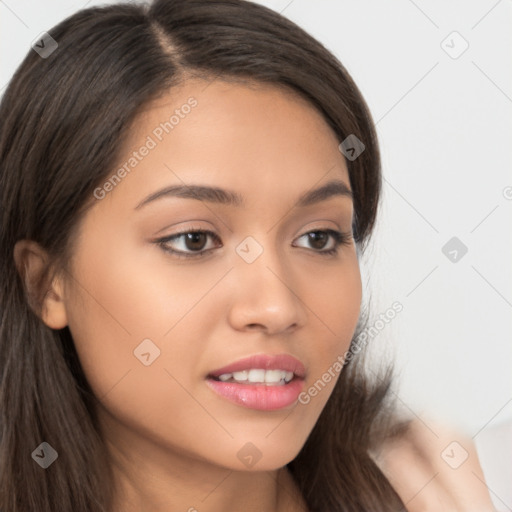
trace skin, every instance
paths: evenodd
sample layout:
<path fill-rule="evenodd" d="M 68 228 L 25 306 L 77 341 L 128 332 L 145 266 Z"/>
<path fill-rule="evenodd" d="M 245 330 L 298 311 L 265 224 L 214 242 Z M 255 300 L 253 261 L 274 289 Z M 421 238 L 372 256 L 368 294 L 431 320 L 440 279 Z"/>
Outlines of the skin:
<path fill-rule="evenodd" d="M 431 418 L 426 421 L 417 418 L 412 421 L 409 429 L 404 435 L 386 442 L 372 455 L 376 463 L 384 473 L 403 501 L 408 512 L 462 511 L 467 512 L 495 512 L 480 464 L 475 445 L 469 436 L 448 425 Z"/>
<path fill-rule="evenodd" d="M 276 87 L 214 82 L 189 81 L 143 110 L 125 143 L 119 166 L 143 143 L 156 127 L 193 95 L 199 103 L 104 199 L 97 200 L 82 220 L 68 273 L 56 279 L 45 303 L 44 321 L 52 328 L 69 326 L 86 376 L 101 405 L 98 409 L 102 430 L 115 464 L 119 490 L 115 511 L 222 510 L 268 511 L 300 510 L 304 507 L 284 466 L 298 454 L 325 404 L 337 379 L 332 379 L 308 405 L 296 404 L 277 411 L 257 411 L 237 405 L 214 393 L 205 383 L 207 373 L 249 355 L 289 353 L 303 362 L 307 371 L 306 390 L 348 349 L 359 316 L 362 288 L 355 243 L 352 238 L 333 255 L 325 256 L 320 252 L 337 245 L 329 236 L 324 247 L 313 245 L 304 233 L 328 229 L 352 233 L 353 203 L 348 196 L 335 196 L 306 208 L 293 208 L 298 196 L 337 177 L 350 188 L 347 168 L 336 137 L 319 113 L 305 101 Z M 238 192 L 244 197 L 245 207 L 221 205 L 186 198 L 166 197 L 135 210 L 135 206 L 150 194 L 166 186 L 183 183 L 216 186 Z M 209 237 L 205 247 L 214 249 L 202 258 L 184 260 L 164 251 L 154 240 L 186 228 L 208 229 L 218 234 L 222 245 Z M 162 351 L 150 366 L 144 366 L 132 352 L 147 337 Z M 263 247 L 263 253 L 250 265 L 234 249 L 249 235 Z M 250 441 L 262 455 L 255 466 L 249 469 L 236 455 Z M 189 251 L 183 238 L 169 244 L 176 250 Z"/>
<path fill-rule="evenodd" d="M 215 394 L 204 382 L 209 372 L 250 355 L 288 353 L 302 361 L 307 371 L 304 390 L 313 385 L 349 347 L 359 316 L 362 290 L 358 259 L 353 239 L 339 246 L 337 255 L 325 256 L 321 252 L 336 245 L 331 237 L 317 247 L 304 234 L 317 230 L 351 231 L 354 205 L 348 196 L 336 196 L 305 208 L 293 207 L 299 196 L 336 178 L 350 187 L 347 168 L 336 137 L 319 113 L 308 103 L 288 91 L 269 86 L 189 80 L 145 108 L 132 127 L 121 152 L 119 167 L 146 142 L 149 134 L 192 96 L 199 102 L 102 200 L 95 199 L 81 222 L 68 269 L 55 277 L 43 303 L 42 320 L 54 330 L 69 326 L 85 374 L 97 399 L 101 430 L 113 463 L 117 494 L 112 512 L 166 512 L 173 510 L 208 512 L 227 510 L 297 512 L 307 509 L 285 466 L 298 454 L 329 398 L 337 378 L 333 378 L 307 405 L 298 403 L 278 411 L 256 411 L 237 405 Z M 410 511 L 468 510 L 493 511 L 473 442 L 438 427 L 436 438 L 416 421 L 406 437 L 388 442 L 373 456 Z M 164 187 L 183 183 L 215 186 L 236 191 L 244 197 L 245 207 L 236 207 L 183 198 L 167 197 L 134 209 L 148 195 Z M 212 230 L 221 241 L 207 237 L 201 250 L 213 249 L 203 258 L 179 259 L 154 241 L 183 231 Z M 28 240 L 17 242 L 14 254 L 18 268 L 30 282 L 41 271 L 46 255 L 38 245 Z M 454 438 L 469 452 L 469 459 L 455 471 L 439 455 Z M 161 353 L 148 367 L 133 355 L 143 339 L 151 339 Z M 235 250 L 250 235 L 264 250 L 250 265 Z M 250 441 L 262 456 L 250 469 L 236 455 Z M 167 244 L 176 250 L 194 253 L 183 237 Z"/>

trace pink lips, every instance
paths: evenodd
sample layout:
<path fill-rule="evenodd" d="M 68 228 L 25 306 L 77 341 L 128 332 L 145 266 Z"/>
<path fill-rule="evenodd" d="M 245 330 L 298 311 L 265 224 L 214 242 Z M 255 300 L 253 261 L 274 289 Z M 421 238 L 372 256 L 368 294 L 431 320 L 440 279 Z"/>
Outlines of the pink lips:
<path fill-rule="evenodd" d="M 296 402 L 304 386 L 304 379 L 306 372 L 304 365 L 297 359 L 287 354 L 280 354 L 275 356 L 263 355 L 257 355 L 246 358 L 211 372 L 206 379 L 207 385 L 215 392 L 221 396 L 239 405 L 253 409 L 267 411 L 280 409 L 291 405 Z M 294 372 L 294 378 L 289 382 L 283 385 L 264 385 L 250 383 L 224 382 L 214 379 L 223 374 L 251 369 L 281 370 Z"/>

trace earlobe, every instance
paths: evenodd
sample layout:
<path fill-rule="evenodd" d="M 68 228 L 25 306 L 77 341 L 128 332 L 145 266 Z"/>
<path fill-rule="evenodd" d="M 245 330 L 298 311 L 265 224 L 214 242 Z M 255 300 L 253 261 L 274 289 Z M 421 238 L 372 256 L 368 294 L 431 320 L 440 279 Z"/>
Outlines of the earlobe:
<path fill-rule="evenodd" d="M 59 276 L 55 276 L 49 285 L 45 277 L 45 273 L 48 268 L 48 256 L 45 250 L 38 244 L 31 240 L 19 240 L 15 245 L 13 254 L 16 267 L 24 285 L 30 306 L 49 328 L 56 329 L 64 328 L 68 324 L 65 305 L 64 288 L 62 280 Z"/>
<path fill-rule="evenodd" d="M 68 324 L 63 292 L 63 287 L 59 278 L 55 278 L 52 282 L 50 288 L 45 295 L 43 301 L 41 316 L 46 325 L 53 329 L 61 329 L 67 326 Z"/>

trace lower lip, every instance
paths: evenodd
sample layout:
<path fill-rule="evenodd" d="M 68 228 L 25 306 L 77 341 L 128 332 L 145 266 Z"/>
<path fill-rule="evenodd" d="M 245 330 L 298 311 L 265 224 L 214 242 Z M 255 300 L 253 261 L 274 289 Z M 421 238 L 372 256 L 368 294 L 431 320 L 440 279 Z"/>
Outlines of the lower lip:
<path fill-rule="evenodd" d="M 231 382 L 225 382 L 214 380 L 209 377 L 206 381 L 210 388 L 218 394 L 235 403 L 251 409 L 266 411 L 282 409 L 295 403 L 304 386 L 304 380 L 296 378 L 284 385 L 243 384 Z"/>

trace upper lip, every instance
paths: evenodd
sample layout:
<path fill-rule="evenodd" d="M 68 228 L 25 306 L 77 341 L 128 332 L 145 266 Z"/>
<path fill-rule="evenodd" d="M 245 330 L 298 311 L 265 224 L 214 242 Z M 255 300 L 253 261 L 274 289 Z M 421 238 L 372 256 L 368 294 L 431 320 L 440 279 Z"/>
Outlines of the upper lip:
<path fill-rule="evenodd" d="M 252 369 L 278 370 L 291 371 L 298 377 L 303 379 L 306 374 L 305 366 L 296 358 L 288 354 L 282 354 L 273 355 L 259 354 L 244 358 L 209 373 L 207 377 L 218 377 L 223 374 Z"/>

